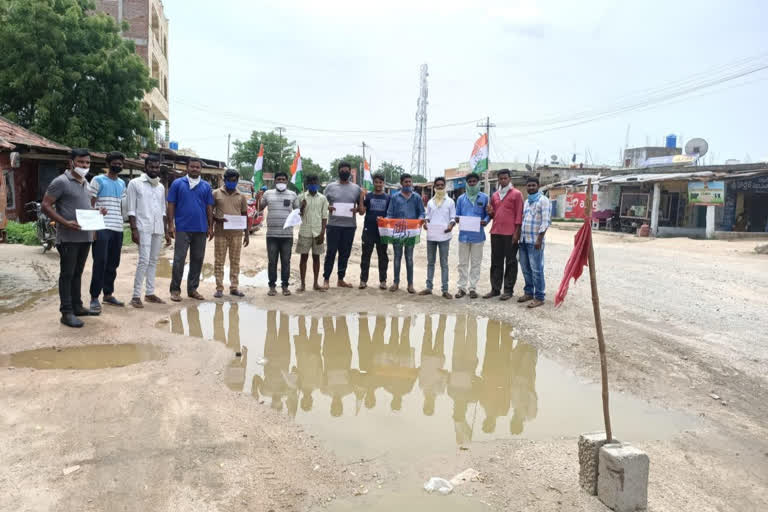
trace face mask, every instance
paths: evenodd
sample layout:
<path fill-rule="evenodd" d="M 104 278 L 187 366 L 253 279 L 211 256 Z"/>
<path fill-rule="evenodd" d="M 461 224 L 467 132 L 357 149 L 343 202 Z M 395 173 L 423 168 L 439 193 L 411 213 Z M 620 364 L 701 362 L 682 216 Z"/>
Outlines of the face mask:
<path fill-rule="evenodd" d="M 190 187 L 190 189 L 194 189 L 200 182 L 200 178 L 199 176 L 196 178 L 192 178 L 191 176 L 187 176 Z"/>
<path fill-rule="evenodd" d="M 232 191 L 236 189 L 237 187 L 237 182 L 225 181 L 225 186 L 227 190 Z"/>
<path fill-rule="evenodd" d="M 411 186 L 406 186 L 402 187 L 402 192 L 409 193 L 410 193 L 413 191 L 413 187 Z"/>
<path fill-rule="evenodd" d="M 118 174 L 122 171 L 122 167 L 116 166 L 111 166 L 110 168 L 110 172 L 114 174 Z"/>
<path fill-rule="evenodd" d="M 88 168 L 76 167 L 72 170 L 76 173 L 82 178 L 84 178 L 88 174 L 89 170 Z"/>
<path fill-rule="evenodd" d="M 319 188 L 319 185 L 315 184 L 311 184 L 309 185 L 308 186 L 308 190 L 310 193 L 314 193 L 318 192 Z"/>
<path fill-rule="evenodd" d="M 443 190 L 435 190 L 435 197 L 439 199 L 440 199 L 444 198 L 446 193 L 445 189 L 441 189 Z"/>
<path fill-rule="evenodd" d="M 351 176 L 351 172 L 347 171 L 343 171 L 339 173 L 339 176 L 341 181 L 345 181 L 349 180 L 350 176 Z"/>
<path fill-rule="evenodd" d="M 277 183 L 275 186 L 278 191 L 285 191 L 287 187 L 287 184 L 283 183 Z"/>
<path fill-rule="evenodd" d="M 160 181 L 159 179 L 159 175 L 155 174 L 154 176 L 148 173 L 144 173 L 148 181 L 152 186 L 156 186 L 158 185 Z"/>

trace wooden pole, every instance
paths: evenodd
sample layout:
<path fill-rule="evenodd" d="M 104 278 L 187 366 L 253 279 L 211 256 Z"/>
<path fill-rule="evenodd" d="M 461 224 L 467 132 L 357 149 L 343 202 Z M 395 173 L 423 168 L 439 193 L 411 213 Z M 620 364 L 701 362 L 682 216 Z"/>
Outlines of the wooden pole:
<path fill-rule="evenodd" d="M 594 253 L 592 241 L 591 230 L 590 233 L 588 258 L 592 300 L 599 351 L 601 370 L 602 392 L 602 399 L 604 420 L 607 442 L 612 442 L 612 434 L 609 409 L 609 399 L 608 382 L 607 361 L 606 356 L 597 285 Z M 592 222 L 592 186 L 590 177 L 587 183 L 586 200 L 585 204 L 586 208 L 586 217 L 585 222 Z"/>

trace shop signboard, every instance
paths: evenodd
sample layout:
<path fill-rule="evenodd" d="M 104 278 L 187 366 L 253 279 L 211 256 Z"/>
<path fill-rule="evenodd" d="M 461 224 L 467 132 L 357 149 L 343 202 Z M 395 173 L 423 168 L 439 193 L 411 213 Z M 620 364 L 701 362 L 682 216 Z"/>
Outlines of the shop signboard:
<path fill-rule="evenodd" d="M 586 198 L 586 192 L 575 192 L 566 194 L 565 215 L 565 219 L 584 219 L 586 214 L 585 210 Z M 593 205 L 597 206 L 597 194 L 593 194 Z"/>
<path fill-rule="evenodd" d="M 688 194 L 689 204 L 701 206 L 720 206 L 724 205 L 725 195 L 724 181 L 712 181 L 710 182 L 689 182 L 688 187 Z"/>

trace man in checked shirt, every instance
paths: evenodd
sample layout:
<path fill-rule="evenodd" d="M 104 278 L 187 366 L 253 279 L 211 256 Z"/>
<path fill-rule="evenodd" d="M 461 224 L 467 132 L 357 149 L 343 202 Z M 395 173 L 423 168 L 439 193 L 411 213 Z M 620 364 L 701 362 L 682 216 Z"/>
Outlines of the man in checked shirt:
<path fill-rule="evenodd" d="M 544 236 L 551 223 L 551 207 L 549 199 L 539 192 L 539 182 L 537 177 L 528 177 L 526 185 L 528 196 L 524 204 L 521 237 L 519 245 L 519 258 L 525 281 L 524 295 L 518 299 L 519 304 L 531 301 L 527 308 L 535 308 L 544 304 L 545 296 L 544 255 Z"/>

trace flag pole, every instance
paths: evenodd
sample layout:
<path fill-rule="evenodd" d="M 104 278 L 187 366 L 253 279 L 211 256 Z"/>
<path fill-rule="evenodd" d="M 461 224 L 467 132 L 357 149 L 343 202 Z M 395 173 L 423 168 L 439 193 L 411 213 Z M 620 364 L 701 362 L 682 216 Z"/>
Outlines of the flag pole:
<path fill-rule="evenodd" d="M 592 302 L 600 357 L 602 392 L 602 400 L 606 439 L 609 444 L 612 440 L 612 434 L 609 407 L 609 399 L 608 382 L 607 363 L 604 339 L 596 277 L 595 260 L 593 247 L 591 229 L 589 232 L 589 242 L 588 260 L 591 288 Z M 585 200 L 586 212 L 585 222 L 592 222 L 592 181 L 590 177 L 587 182 L 586 201 Z"/>

